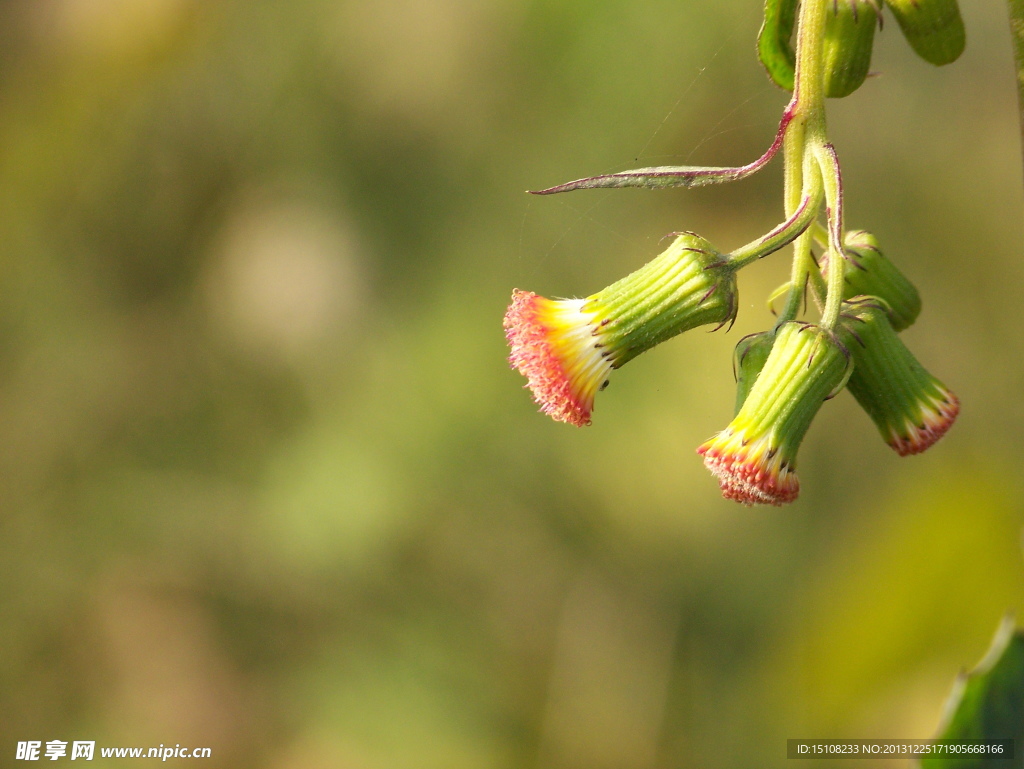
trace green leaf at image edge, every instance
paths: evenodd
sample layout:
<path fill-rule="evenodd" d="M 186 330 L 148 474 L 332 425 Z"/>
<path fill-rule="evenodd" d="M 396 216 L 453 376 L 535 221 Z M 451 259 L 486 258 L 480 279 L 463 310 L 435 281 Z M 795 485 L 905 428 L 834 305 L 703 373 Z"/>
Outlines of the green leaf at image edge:
<path fill-rule="evenodd" d="M 765 5 L 764 21 L 758 36 L 758 52 L 760 60 L 774 83 L 785 90 L 792 91 L 794 87 L 795 55 L 791 42 L 796 16 L 797 0 L 766 0 Z"/>
<path fill-rule="evenodd" d="M 921 761 L 922 769 L 988 769 L 1008 764 L 1017 767 L 1024 765 L 1024 633 L 1016 629 L 1012 616 L 1007 616 L 1000 626 L 989 650 L 974 671 L 959 674 L 947 704 L 938 740 L 1015 739 L 1013 763 L 975 757 L 953 758 L 926 758 Z"/>

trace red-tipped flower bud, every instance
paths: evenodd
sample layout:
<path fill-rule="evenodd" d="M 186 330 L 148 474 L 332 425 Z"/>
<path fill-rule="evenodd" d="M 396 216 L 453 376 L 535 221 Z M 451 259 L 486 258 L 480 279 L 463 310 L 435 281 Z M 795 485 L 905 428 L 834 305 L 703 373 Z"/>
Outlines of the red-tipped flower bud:
<path fill-rule="evenodd" d="M 511 349 L 510 363 L 527 377 L 529 387 L 542 411 L 557 420 L 580 426 L 589 425 L 595 394 L 606 385 L 609 373 L 643 352 L 684 331 L 706 324 L 726 322 L 736 314 L 735 276 L 707 241 L 692 233 L 680 233 L 668 249 L 639 270 L 586 299 L 550 300 L 530 292 L 516 291 L 503 322 Z"/>
<path fill-rule="evenodd" d="M 884 302 L 875 297 L 857 297 L 844 304 L 841 315 L 843 333 L 855 365 L 847 387 L 875 423 L 886 442 L 901 456 L 923 452 L 941 438 L 952 425 L 959 412 L 959 402 L 956 396 L 920 365 L 892 328 Z"/>
<path fill-rule="evenodd" d="M 799 491 L 799 482 L 795 471 L 797 451 L 805 434 L 822 403 L 841 387 L 849 369 L 848 354 L 833 334 L 812 324 L 789 322 L 780 327 L 768 358 L 739 412 L 727 428 L 698 448 L 708 469 L 719 479 L 723 496 L 748 505 L 757 504 L 780 505 L 795 500 Z"/>

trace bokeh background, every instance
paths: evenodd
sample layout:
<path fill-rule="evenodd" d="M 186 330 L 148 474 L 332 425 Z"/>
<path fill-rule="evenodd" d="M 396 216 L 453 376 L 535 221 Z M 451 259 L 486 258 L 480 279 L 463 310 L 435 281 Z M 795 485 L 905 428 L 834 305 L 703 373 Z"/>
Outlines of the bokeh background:
<path fill-rule="evenodd" d="M 782 253 L 743 272 L 740 319 L 731 333 L 692 332 L 632 362 L 599 398 L 592 428 L 577 430 L 542 417 L 508 365 L 500 318 L 514 286 L 553 296 L 587 295 L 651 259 L 669 231 L 695 229 L 725 250 L 752 239 L 781 219 L 781 167 L 734 185 L 690 191 L 613 190 L 534 199 L 523 192 L 592 173 L 663 163 L 731 164 L 754 159 L 769 143 L 787 96 L 770 84 L 753 55 L 761 4 L 753 0 L 219 0 L 12 0 L 0 8 L 0 765 L 12 764 L 17 740 L 95 740 L 102 745 L 212 747 L 204 766 L 279 769 L 617 769 L 783 766 L 787 737 L 930 737 L 956 672 L 979 660 L 1004 611 L 1024 606 L 1022 439 L 1024 432 L 1024 195 L 1010 46 L 1002 2 L 964 3 L 968 52 L 941 71 L 914 58 L 891 17 L 876 42 L 875 78 L 830 109 L 830 131 L 844 165 L 850 226 L 871 229 L 924 295 L 925 311 L 905 337 L 922 361 L 959 393 L 964 406 L 957 427 L 925 456 L 896 458 L 847 394 L 824 407 L 801 450 L 802 497 L 787 509 L 747 509 L 723 500 L 693 449 L 731 418 L 733 343 L 770 323 L 763 299 L 789 272 Z"/>

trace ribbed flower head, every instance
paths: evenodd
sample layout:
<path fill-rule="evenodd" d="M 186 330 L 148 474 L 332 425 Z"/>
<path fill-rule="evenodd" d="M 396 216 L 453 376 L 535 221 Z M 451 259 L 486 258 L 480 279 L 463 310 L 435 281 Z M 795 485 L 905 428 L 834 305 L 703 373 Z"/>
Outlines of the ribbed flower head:
<path fill-rule="evenodd" d="M 847 258 L 843 298 L 850 299 L 858 295 L 873 296 L 883 299 L 887 307 L 891 324 L 898 333 L 914 323 L 921 310 L 921 298 L 916 288 L 884 254 L 879 247 L 877 239 L 863 229 L 847 232 L 844 241 Z M 828 252 L 822 260 L 822 272 L 827 275 Z"/>
<path fill-rule="evenodd" d="M 708 469 L 719 479 L 723 496 L 748 505 L 757 504 L 780 505 L 797 499 L 799 483 L 796 473 L 796 458 L 800 443 L 822 403 L 841 387 L 849 369 L 848 353 L 833 334 L 811 324 L 791 322 L 780 327 L 766 362 L 738 413 L 729 426 L 698 448 Z"/>
<path fill-rule="evenodd" d="M 875 423 L 886 442 L 901 456 L 923 452 L 941 438 L 953 424 L 959 412 L 959 402 L 956 396 L 921 365 L 903 343 L 892 327 L 884 303 L 876 297 L 857 297 L 843 304 L 841 316 L 843 333 L 855 365 L 847 387 Z"/>
<path fill-rule="evenodd" d="M 737 344 L 734 351 L 734 370 L 737 382 L 735 413 L 739 412 L 765 364 L 768 358 L 775 340 L 775 332 L 773 330 L 748 335 L 740 340 Z"/>
<path fill-rule="evenodd" d="M 930 63 L 939 66 L 955 61 L 964 50 L 966 40 L 964 27 L 957 0 L 885 0 L 896 18 L 908 42 L 918 55 Z"/>
<path fill-rule="evenodd" d="M 825 93 L 829 98 L 840 98 L 849 95 L 862 85 L 868 73 L 872 54 L 874 33 L 880 11 L 875 0 L 835 0 L 827 5 L 823 52 L 825 68 Z"/>
<path fill-rule="evenodd" d="M 720 255 L 703 238 L 691 233 L 680 233 L 669 248 L 638 271 L 585 299 L 553 300 L 516 289 L 503 322 L 511 349 L 510 361 L 528 380 L 527 384 L 542 411 L 557 420 L 580 426 L 589 425 L 595 394 L 606 385 L 609 373 L 643 352 L 684 331 L 711 323 L 725 323 L 734 316 L 736 305 L 735 274 L 726 268 Z"/>

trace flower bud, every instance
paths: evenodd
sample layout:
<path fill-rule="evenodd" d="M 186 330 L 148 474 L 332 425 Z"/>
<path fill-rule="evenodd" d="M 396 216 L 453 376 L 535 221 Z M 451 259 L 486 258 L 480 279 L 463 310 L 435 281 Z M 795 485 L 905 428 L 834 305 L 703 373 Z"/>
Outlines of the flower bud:
<path fill-rule="evenodd" d="M 844 303 L 841 315 L 842 332 L 854 361 L 854 369 L 847 386 L 858 402 L 876 424 L 884 440 L 901 456 L 920 453 L 939 440 L 952 425 L 959 413 L 959 402 L 956 396 L 920 365 L 892 328 L 884 302 L 875 297 L 858 297 Z"/>
<path fill-rule="evenodd" d="M 918 55 L 930 63 L 939 66 L 953 62 L 961 55 L 965 46 L 965 32 L 957 0 L 885 0 L 896 18 L 908 42 Z"/>
<path fill-rule="evenodd" d="M 758 36 L 758 51 L 759 57 L 769 76 L 775 84 L 787 91 L 793 91 L 796 59 L 792 43 L 798 9 L 798 0 L 766 0 L 764 10 L 764 20 Z"/>
<path fill-rule="evenodd" d="M 741 339 L 737 344 L 734 351 L 734 370 L 737 382 L 735 413 L 738 413 L 765 364 L 771 351 L 775 338 L 774 330 L 749 335 Z"/>
<path fill-rule="evenodd" d="M 840 98 L 852 93 L 862 85 L 869 71 L 876 23 L 878 19 L 878 8 L 874 0 L 833 0 L 827 7 L 823 48 L 825 67 L 825 92 L 827 97 Z"/>
<path fill-rule="evenodd" d="M 586 299 L 551 300 L 529 292 L 515 291 L 504 319 L 505 333 L 511 348 L 510 363 L 528 379 L 527 385 L 542 411 L 556 420 L 580 426 L 589 424 L 595 394 L 606 385 L 609 372 L 660 343 L 684 331 L 709 323 L 725 323 L 736 314 L 736 289 L 734 272 L 727 268 L 720 254 L 705 240 L 692 233 L 680 233 L 668 249 L 639 270 Z"/>
<path fill-rule="evenodd" d="M 887 305 L 891 326 L 898 332 L 908 328 L 915 321 L 921 310 L 921 300 L 917 289 L 879 249 L 877 239 L 865 230 L 849 231 L 844 238 L 847 260 L 843 298 L 848 299 L 860 295 L 877 296 Z M 828 251 L 822 260 L 822 273 L 827 276 Z"/>
<path fill-rule="evenodd" d="M 706 466 L 719 479 L 723 496 L 748 505 L 757 504 L 779 505 L 795 500 L 799 491 L 799 482 L 795 471 L 798 448 L 820 405 L 841 387 L 849 369 L 848 354 L 833 334 L 813 324 L 790 322 L 781 326 L 766 362 L 738 413 L 728 427 L 698 448 Z"/>

